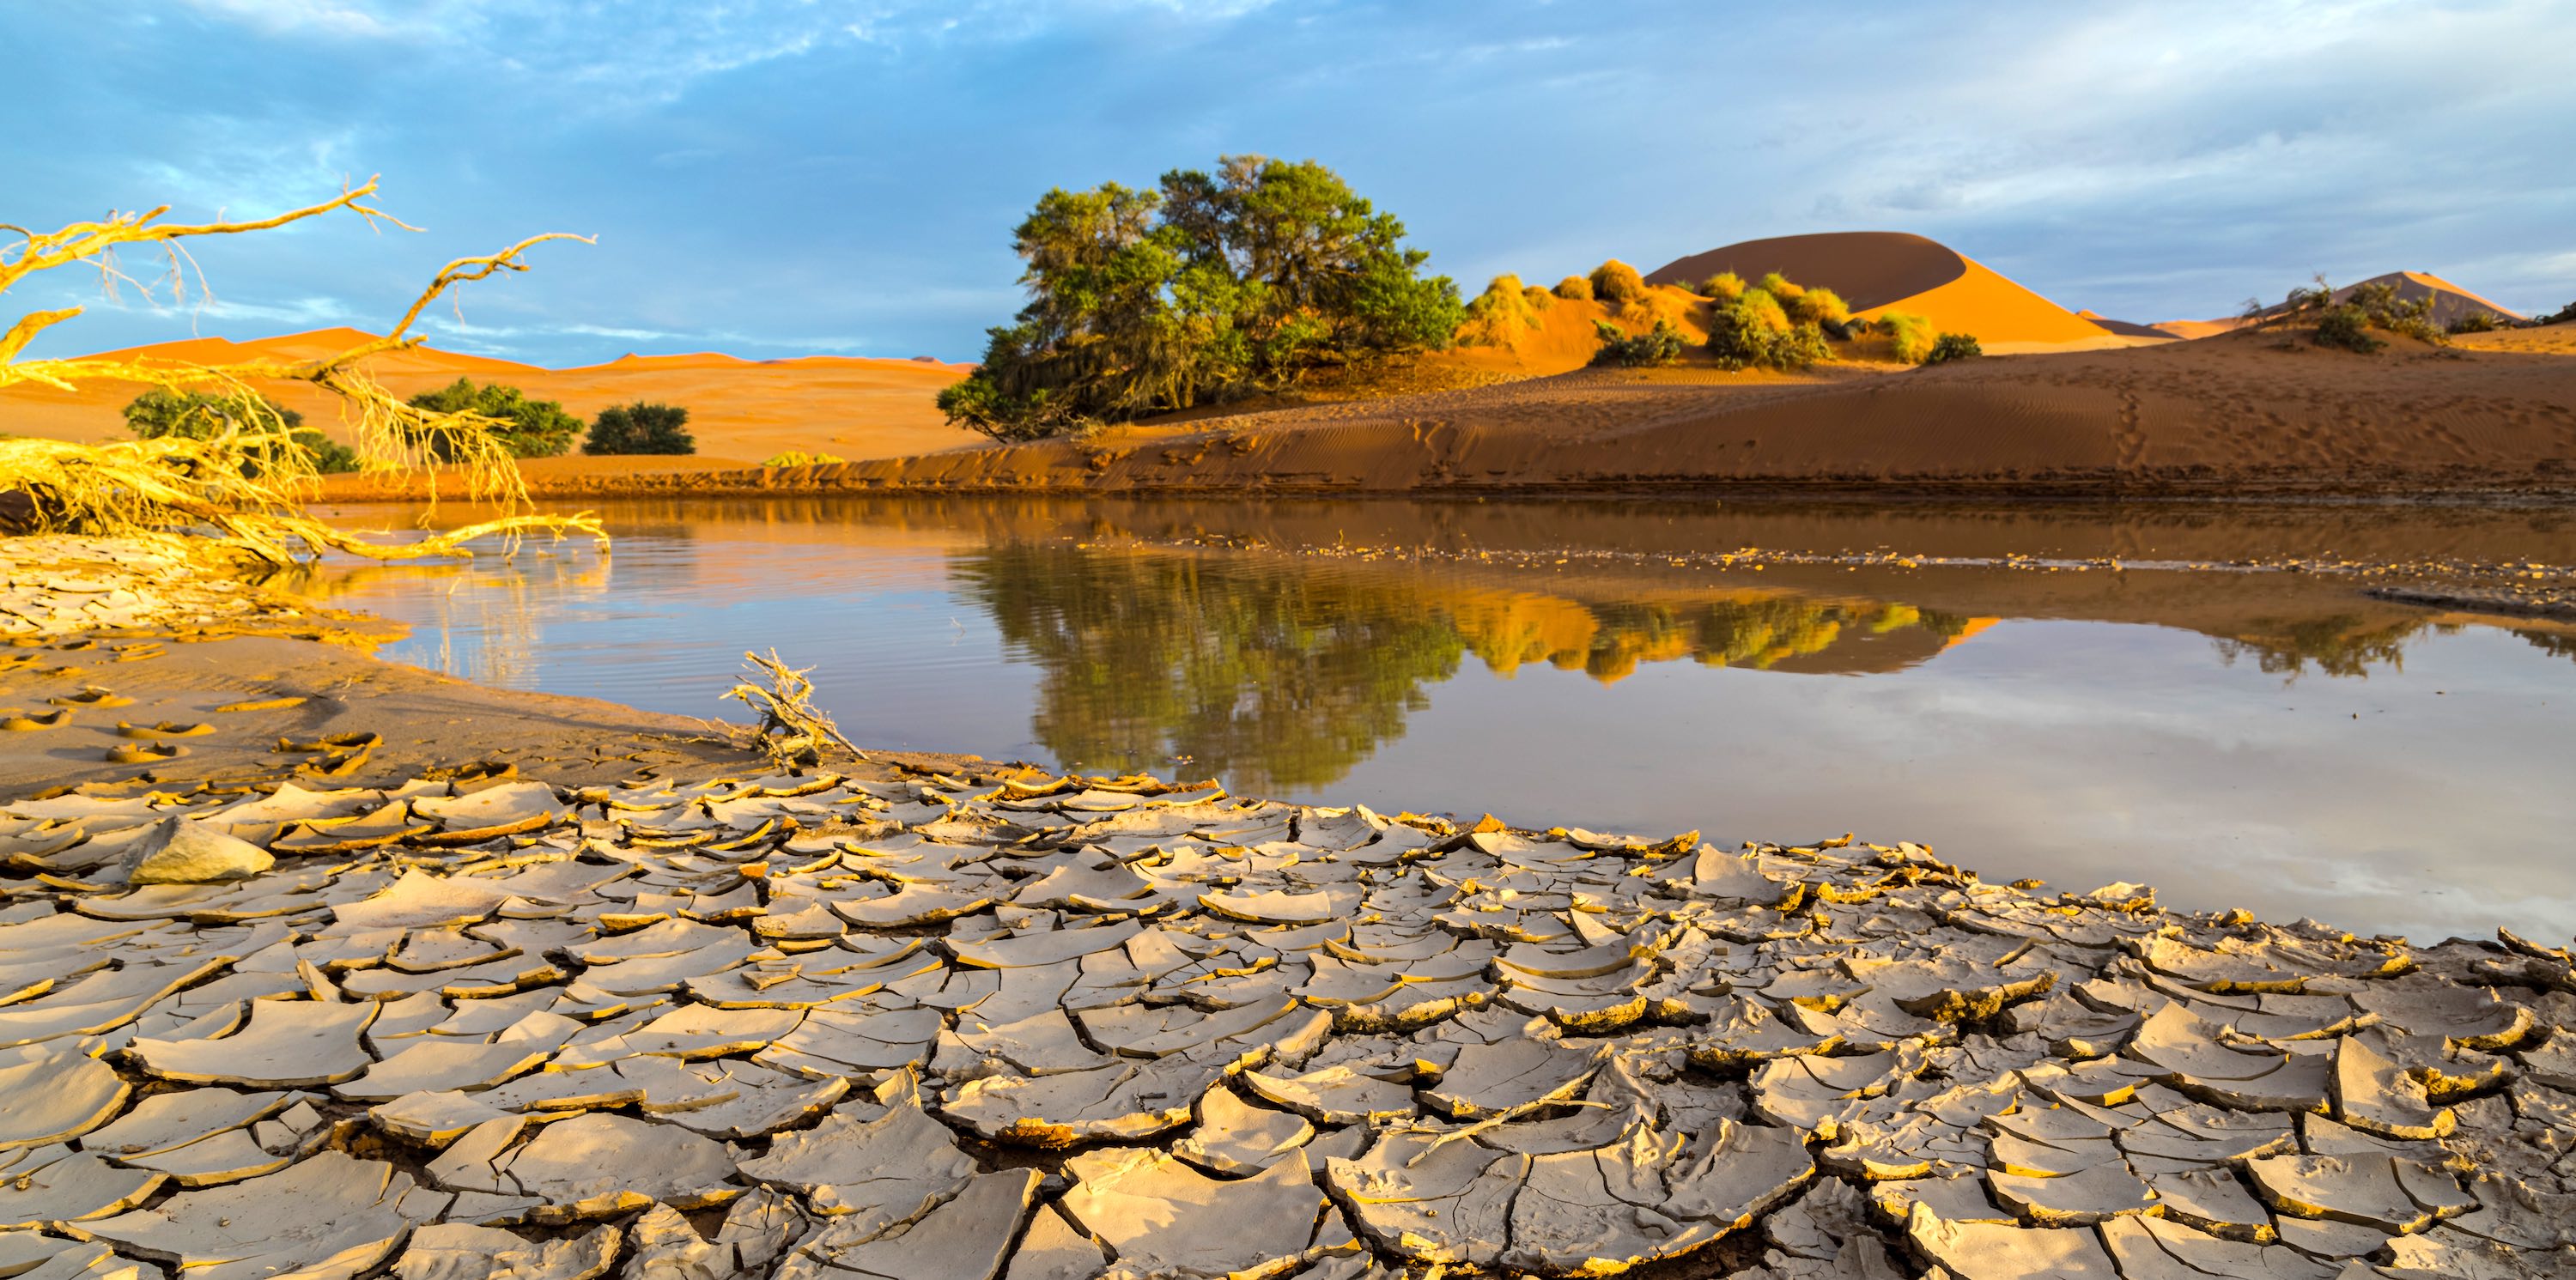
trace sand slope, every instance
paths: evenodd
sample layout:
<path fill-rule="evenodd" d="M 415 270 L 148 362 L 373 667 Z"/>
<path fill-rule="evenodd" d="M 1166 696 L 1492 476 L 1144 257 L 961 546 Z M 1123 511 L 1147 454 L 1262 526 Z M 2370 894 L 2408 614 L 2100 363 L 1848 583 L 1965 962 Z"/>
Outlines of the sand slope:
<path fill-rule="evenodd" d="M 1901 373 L 1834 365 L 1803 378 L 1676 371 L 1587 371 L 1490 387 L 1112 430 L 1093 440 L 971 450 L 768 477 L 763 485 L 805 489 L 1021 489 L 1309 493 L 1653 487 L 1919 487 L 2072 492 L 2402 492 L 2485 489 L 2576 490 L 2576 358 L 2398 345 L 2373 357 L 2325 350 L 2274 331 L 2201 342 L 1996 358 Z M 730 481 L 704 475 L 646 487 L 678 492 Z"/>
<path fill-rule="evenodd" d="M 1925 315 L 1938 330 L 1971 333 L 1990 351 L 2125 345 L 2112 333 L 1943 245 L 1920 235 L 1891 232 L 1836 232 L 1750 240 L 1679 259 L 1647 275 L 1649 283 L 1690 286 L 1718 272 L 1731 270 L 1749 282 L 1773 271 L 1802 286 L 1831 288 L 1859 314 L 1874 317 L 1892 309 Z"/>
<path fill-rule="evenodd" d="M 559 370 L 419 346 L 371 361 L 370 371 L 395 393 L 409 396 L 468 376 L 479 382 L 502 381 L 586 418 L 609 405 L 644 400 L 684 405 L 703 462 L 756 462 L 789 448 L 859 458 L 895 456 L 967 445 L 980 438 L 945 424 L 932 401 L 939 389 L 964 376 L 966 366 L 918 361 L 821 356 L 756 362 L 719 354 L 625 357 L 604 364 Z M 0 391 L 0 432 L 83 441 L 126 438 L 121 410 L 141 388 L 131 384 L 100 384 L 75 394 L 29 386 Z M 347 349 L 368 337 L 354 330 L 328 329 L 245 342 L 203 338 L 107 353 L 130 359 L 211 362 L 314 359 Z M 328 432 L 338 420 L 338 405 L 318 389 L 290 382 L 272 390 L 277 399 Z"/>

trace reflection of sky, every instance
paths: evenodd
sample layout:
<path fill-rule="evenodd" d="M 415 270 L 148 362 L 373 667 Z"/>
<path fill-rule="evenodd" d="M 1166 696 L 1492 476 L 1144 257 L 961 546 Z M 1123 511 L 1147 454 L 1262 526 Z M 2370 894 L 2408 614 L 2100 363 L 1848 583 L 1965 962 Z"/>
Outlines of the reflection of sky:
<path fill-rule="evenodd" d="M 1915 839 L 1995 880 L 2033 875 L 2077 891 L 2124 878 L 2152 884 L 2177 908 L 2231 907 L 2431 938 L 2505 925 L 2552 938 L 2576 928 L 2576 888 L 2556 851 L 2576 821 L 2576 796 L 2566 784 L 2576 664 L 2489 628 L 2417 635 L 2402 668 L 2374 667 L 2368 679 L 2283 678 L 2222 658 L 2199 632 L 2131 624 L 2026 621 L 1998 624 L 1921 665 L 1884 675 L 1814 676 L 1652 661 L 1616 685 L 1537 665 L 1503 680 L 1472 659 L 1340 782 L 1290 799 L 1469 814 L 1490 809 L 1519 824 L 1800 841 L 1856 829 L 1867 840 Z M 384 655 L 507 683 L 697 716 L 740 714 L 719 699 L 745 649 L 775 646 L 792 665 L 810 665 L 824 702 L 862 745 L 1048 760 L 1031 729 L 1041 671 L 1002 645 L 993 618 L 951 593 L 949 554 L 935 547 L 726 541 L 703 528 L 695 541 L 635 536 L 619 543 L 611 574 L 508 573 L 490 562 L 459 572 L 372 575 L 332 601 L 412 621 L 420 630 Z"/>

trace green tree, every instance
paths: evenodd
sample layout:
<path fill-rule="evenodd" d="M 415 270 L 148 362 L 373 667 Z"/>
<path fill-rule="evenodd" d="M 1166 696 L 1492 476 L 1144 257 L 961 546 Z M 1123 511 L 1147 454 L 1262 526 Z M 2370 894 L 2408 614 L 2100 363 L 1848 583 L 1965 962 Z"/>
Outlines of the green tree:
<path fill-rule="evenodd" d="M 1973 335 L 1945 331 L 1939 335 L 1923 363 L 1927 365 L 1945 363 L 1977 358 L 1983 355 L 1981 344 Z"/>
<path fill-rule="evenodd" d="M 687 429 L 688 409 L 678 406 L 640 402 L 602 409 L 590 427 L 582 450 L 593 455 L 676 455 L 696 453 L 693 436 Z"/>
<path fill-rule="evenodd" d="M 413 396 L 407 402 L 414 407 L 441 413 L 472 412 L 498 421 L 493 433 L 515 458 L 562 456 L 585 430 L 585 424 L 554 401 L 529 400 L 519 388 L 496 383 L 479 386 L 462 376 L 447 387 Z"/>
<path fill-rule="evenodd" d="M 326 474 L 355 472 L 359 460 L 353 448 L 330 439 L 317 429 L 303 428 L 303 415 L 264 396 L 224 396 L 201 392 L 181 394 L 157 387 L 141 394 L 122 411 L 129 428 L 138 439 L 173 437 L 207 440 L 232 430 L 286 429 L 291 440 L 312 455 L 317 470 Z"/>
<path fill-rule="evenodd" d="M 1375 362 L 1447 345 L 1466 315 L 1453 280 L 1421 274 L 1428 254 L 1403 246 L 1404 229 L 1321 164 L 1239 156 L 1223 158 L 1217 172 L 1174 171 L 1153 192 L 1108 183 L 1084 192 L 1050 191 L 1014 233 L 1029 300 L 1011 325 L 989 330 L 986 357 L 977 373 L 943 391 L 938 402 L 951 421 L 1002 439 L 1024 439 L 1291 386 L 1318 368 Z"/>

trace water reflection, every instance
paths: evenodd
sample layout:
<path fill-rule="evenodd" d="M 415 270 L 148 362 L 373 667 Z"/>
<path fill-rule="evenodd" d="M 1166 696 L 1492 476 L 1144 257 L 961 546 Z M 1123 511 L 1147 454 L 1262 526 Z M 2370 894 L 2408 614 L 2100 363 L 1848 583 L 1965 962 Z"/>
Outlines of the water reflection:
<path fill-rule="evenodd" d="M 2179 563 L 2437 545 L 2461 559 L 2576 562 L 2576 531 L 2546 516 L 2281 511 L 2012 513 L 1575 504 L 1282 504 L 996 499 L 611 506 L 614 561 L 581 550 L 460 566 L 331 566 L 303 589 L 413 626 L 385 655 L 488 682 L 708 716 L 744 648 L 772 646 L 815 673 L 826 706 L 862 744 L 1219 778 L 1241 793 L 1651 832 L 1700 828 L 1723 840 L 1840 834 L 1923 840 L 1998 878 L 2035 874 L 2079 889 L 2119 879 L 2158 879 L 2173 902 L 2429 934 L 2507 923 L 2562 935 L 2576 915 L 2576 887 L 2555 866 L 2576 802 L 2561 784 L 2576 696 L 2576 627 L 2454 614 L 2374 599 L 2349 575 L 2198 570 Z M 1718 565 L 1701 553 L 1752 546 L 1822 554 L 1813 561 Z M 2022 552 L 2116 558 L 2122 566 L 2041 570 L 1998 560 Z M 1988 559 L 1974 568 L 1891 563 L 1889 551 Z"/>

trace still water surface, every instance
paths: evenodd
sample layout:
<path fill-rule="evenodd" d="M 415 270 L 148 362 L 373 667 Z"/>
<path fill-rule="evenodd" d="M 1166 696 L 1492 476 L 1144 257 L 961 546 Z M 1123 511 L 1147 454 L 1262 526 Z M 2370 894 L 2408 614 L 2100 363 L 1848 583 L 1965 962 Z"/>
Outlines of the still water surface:
<path fill-rule="evenodd" d="M 482 558 L 468 567 L 329 566 L 304 589 L 414 626 L 384 656 L 487 682 L 711 717 L 747 646 L 813 666 L 822 701 L 862 746 L 972 752 L 1072 769 L 1218 777 L 1242 794 L 1658 834 L 1698 828 L 1716 840 L 1915 839 L 1993 879 L 2034 876 L 2071 889 L 2141 880 L 2181 908 L 2236 907 L 2430 939 L 2506 926 L 2563 939 L 2576 921 L 2576 627 L 2439 612 L 2370 599 L 2337 559 L 2576 562 L 2576 522 L 2556 513 L 2347 509 L 2011 511 L 1632 504 L 1199 504 L 1132 501 L 854 499 L 641 503 L 605 508 L 616 549 Z M 415 512 L 352 506 L 334 514 L 353 527 L 402 528 Z M 2325 562 L 2297 572 L 2205 566 L 2282 558 Z M 1726 557 L 1744 547 L 1809 554 L 1803 563 Z"/>

